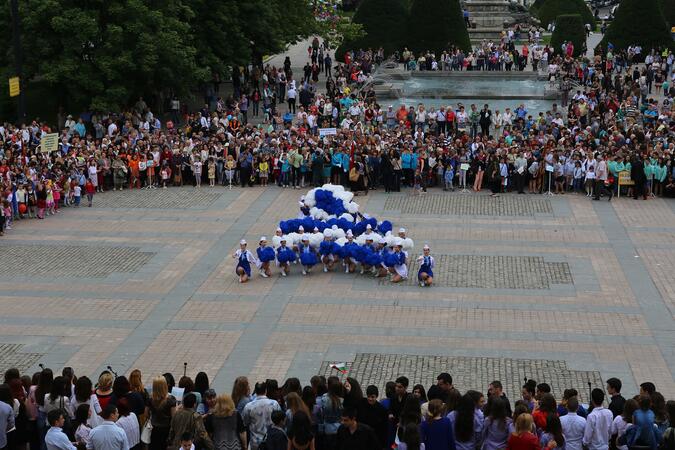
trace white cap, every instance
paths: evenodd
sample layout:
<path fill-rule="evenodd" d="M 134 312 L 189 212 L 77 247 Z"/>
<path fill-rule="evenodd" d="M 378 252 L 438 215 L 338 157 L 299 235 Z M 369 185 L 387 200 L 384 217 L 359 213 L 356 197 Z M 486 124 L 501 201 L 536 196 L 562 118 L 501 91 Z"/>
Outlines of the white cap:
<path fill-rule="evenodd" d="M 372 230 L 372 228 L 371 224 L 367 224 L 366 227 L 367 231 L 368 229 Z"/>
<path fill-rule="evenodd" d="M 402 233 L 406 233 L 406 229 L 404 228 L 399 228 L 399 231 L 397 232 Z"/>
<path fill-rule="evenodd" d="M 430 249 L 429 245 L 425 244 L 423 247 L 423 250 L 430 250 Z"/>
<path fill-rule="evenodd" d="M 348 230 L 346 233 L 346 236 L 349 237 L 353 237 L 353 235 L 352 230 Z"/>
<path fill-rule="evenodd" d="M 332 237 L 332 230 L 328 228 L 326 229 L 325 229 L 323 233 L 325 237 Z"/>
<path fill-rule="evenodd" d="M 393 245 L 396 246 L 402 246 L 403 242 L 404 241 L 400 238 L 396 238 Z"/>
<path fill-rule="evenodd" d="M 245 239 L 243 239 L 240 241 L 240 245 L 246 245 L 247 243 Z"/>
<path fill-rule="evenodd" d="M 304 228 L 301 224 L 298 228 L 299 233 L 301 231 L 305 232 L 304 231 Z"/>
<path fill-rule="evenodd" d="M 367 235 L 365 239 L 367 241 L 372 241 L 374 240 L 373 235 L 374 234 L 369 234 L 371 235 Z"/>
<path fill-rule="evenodd" d="M 382 236 L 379 239 L 379 243 L 382 244 L 386 244 L 387 242 L 386 238 Z"/>
<path fill-rule="evenodd" d="M 287 240 L 286 236 L 281 236 L 280 242 L 286 242 Z"/>
<path fill-rule="evenodd" d="M 267 241 L 267 240 L 266 236 L 261 236 L 259 240 L 259 242 L 266 241 Z"/>
<path fill-rule="evenodd" d="M 305 233 L 306 234 L 303 234 L 301 239 L 303 240 L 301 241 L 308 241 L 309 239 L 309 235 Z"/>
<path fill-rule="evenodd" d="M 318 227 L 315 226 L 313 230 L 314 232 L 318 232 L 319 231 Z"/>
<path fill-rule="evenodd" d="M 279 227 L 277 227 L 276 232 L 282 232 L 282 229 Z"/>
<path fill-rule="evenodd" d="M 300 197 L 300 201 L 304 201 L 305 199 L 305 195 L 303 195 Z"/>

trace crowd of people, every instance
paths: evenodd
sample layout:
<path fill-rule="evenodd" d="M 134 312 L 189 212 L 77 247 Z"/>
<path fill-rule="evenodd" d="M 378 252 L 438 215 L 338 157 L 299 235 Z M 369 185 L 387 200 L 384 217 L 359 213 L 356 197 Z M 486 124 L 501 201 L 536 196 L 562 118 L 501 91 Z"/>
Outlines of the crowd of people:
<path fill-rule="evenodd" d="M 172 106 L 172 117 L 165 122 L 141 99 L 121 114 L 84 114 L 75 121 L 71 115 L 55 126 L 38 120 L 18 126 L 6 123 L 0 127 L 0 233 L 12 227 L 14 221 L 34 217 L 42 219 L 68 206 L 77 207 L 85 194 L 91 207 L 94 193 L 111 190 L 167 188 L 171 186 L 275 185 L 284 188 L 340 184 L 361 195 L 379 187 L 390 193 L 409 187 L 413 193 L 424 193 L 432 186 L 451 191 L 458 186 L 479 191 L 488 186 L 494 196 L 504 192 L 563 193 L 578 192 L 599 199 L 601 195 L 610 198 L 621 189 L 635 198 L 674 197 L 673 56 L 668 50 L 641 52 L 639 65 L 635 55 L 613 50 L 592 60 L 556 55 L 550 48 L 521 55 L 536 65 L 543 59 L 553 77 L 563 78 L 562 104 L 545 111 L 528 111 L 524 104 L 493 111 L 489 105 L 459 104 L 428 108 L 423 105 L 381 105 L 367 81 L 382 54 L 373 50 L 348 52 L 344 63 L 333 67 L 329 52 L 318 41 L 308 48 L 308 63 L 301 78 L 294 76 L 289 59 L 279 68 L 269 66 L 242 72 L 232 97 L 210 99 L 200 111 L 191 112 Z M 58 132 L 58 150 L 42 152 L 41 138 L 52 132 Z M 629 172 L 632 185 L 619 187 L 620 174 Z M 325 90 L 320 89 L 317 72 L 327 74 Z M 268 116 L 255 126 L 250 121 L 257 113 Z"/>
<path fill-rule="evenodd" d="M 277 380 L 269 379 L 251 385 L 246 377 L 240 376 L 234 382 L 231 392 L 218 392 L 210 385 L 207 373 L 199 372 L 194 380 L 184 374 L 177 382 L 171 373 L 164 373 L 145 385 L 140 370 L 132 370 L 128 376 L 118 376 L 110 370 L 103 371 L 96 382 L 85 376 L 77 376 L 72 368 L 66 366 L 58 376 L 49 367 L 30 375 L 11 369 L 6 371 L 0 389 L 0 449 L 7 450 L 261 450 L 502 450 L 631 450 L 675 450 L 675 400 L 666 401 L 652 382 L 641 383 L 639 394 L 627 399 L 621 395 L 622 381 L 616 378 L 607 379 L 606 391 L 597 387 L 591 391 L 589 404 L 582 404 L 574 387 L 566 386 L 561 397 L 556 399 L 549 384 L 527 379 L 513 404 L 506 395 L 501 380 L 492 381 L 484 393 L 474 390 L 458 391 L 449 373 L 440 373 L 432 386 L 413 385 L 405 375 L 387 382 L 382 393 L 375 384 L 363 388 L 354 377 L 314 376 L 304 388 L 298 378 L 289 378 L 280 386 Z"/>

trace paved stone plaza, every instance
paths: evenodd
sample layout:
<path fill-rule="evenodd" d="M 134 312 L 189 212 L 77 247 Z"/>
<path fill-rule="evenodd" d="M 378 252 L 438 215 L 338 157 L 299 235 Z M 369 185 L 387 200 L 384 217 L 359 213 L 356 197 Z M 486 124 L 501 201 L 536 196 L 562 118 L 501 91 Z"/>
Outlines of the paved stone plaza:
<path fill-rule="evenodd" d="M 36 371 L 39 363 L 57 369 L 73 365 L 77 374 L 95 375 L 109 365 L 121 374 L 140 367 L 146 380 L 167 370 L 182 375 L 184 361 L 190 376 L 204 369 L 220 390 L 229 391 L 236 375 L 249 375 L 252 379 L 298 377 L 306 383 L 313 374 L 328 373 L 330 362 L 348 362 L 355 377 L 381 385 L 398 374 L 408 375 L 413 383 L 430 383 L 437 371 L 446 370 L 455 376 L 458 389 L 476 388 L 485 391 L 492 378 L 501 378 L 513 400 L 524 376 L 548 382 L 557 388 L 577 387 L 586 401 L 589 380 L 595 387 L 611 376 L 621 377 L 630 396 L 640 381 L 653 381 L 666 398 L 675 398 L 675 203 L 666 200 L 594 202 L 579 196 L 506 195 L 493 199 L 484 194 L 434 193 L 417 197 L 376 192 L 356 199 L 364 212 L 406 228 L 416 244 L 415 257 L 427 241 L 437 259 L 436 286 L 423 290 L 410 281 L 397 287 L 360 275 L 314 273 L 304 278 L 294 266 L 290 277 L 254 278 L 252 282 L 241 286 L 233 273 L 235 262 L 230 256 L 241 238 L 248 239 L 253 250 L 260 235 L 271 236 L 279 220 L 297 216 L 297 199 L 304 191 L 270 188 L 231 189 L 204 187 L 98 194 L 93 208 L 68 209 L 43 221 L 21 221 L 0 240 L 0 259 L 6 263 L 0 274 L 0 371 L 12 366 Z"/>

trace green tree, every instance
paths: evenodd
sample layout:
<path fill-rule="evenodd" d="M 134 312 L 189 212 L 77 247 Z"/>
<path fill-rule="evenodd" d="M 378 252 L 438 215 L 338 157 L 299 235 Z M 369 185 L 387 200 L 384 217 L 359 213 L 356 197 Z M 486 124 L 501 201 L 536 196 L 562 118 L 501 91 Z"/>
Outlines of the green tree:
<path fill-rule="evenodd" d="M 139 95 L 157 93 L 163 88 L 184 94 L 207 75 L 195 65 L 195 49 L 186 38 L 189 33 L 188 21 L 191 17 L 191 11 L 178 2 L 170 0 L 162 3 L 161 9 L 152 9 L 148 2 L 141 0 L 32 0 L 30 4 L 22 1 L 23 44 L 25 57 L 24 72 L 28 80 L 38 79 L 49 84 L 62 100 L 103 111 L 118 109 Z"/>
<path fill-rule="evenodd" d="M 390 55 L 408 44 L 402 40 L 407 36 L 401 31 L 406 29 L 407 24 L 408 12 L 404 4 L 404 0 L 363 0 L 352 19 L 352 23 L 358 24 L 362 26 L 363 33 L 355 38 L 350 39 L 346 37 L 336 52 L 336 59 L 341 60 L 346 50 L 370 49 L 376 50 L 382 47 L 386 55 Z"/>
<path fill-rule="evenodd" d="M 571 41 L 574 47 L 574 57 L 578 56 L 584 53 L 586 44 L 586 32 L 582 17 L 578 14 L 570 14 L 566 15 L 561 15 L 556 18 L 554 31 L 551 38 L 551 46 L 557 54 L 562 53 L 562 44 Z"/>
<path fill-rule="evenodd" d="M 458 0 L 414 0 L 410 9 L 408 29 L 408 45 L 411 50 L 418 52 L 433 50 L 438 55 L 450 45 L 454 45 L 466 51 L 470 50 L 470 41 L 469 36 Z"/>
<path fill-rule="evenodd" d="M 540 20 L 542 27 L 548 27 L 549 24 L 555 22 L 556 18 L 560 15 L 577 14 L 581 15 L 583 23 L 587 24 L 595 25 L 595 19 L 592 12 L 583 0 L 544 0 L 540 4 L 538 8 L 535 8 L 536 2 L 533 6 L 536 12 L 536 17 Z"/>
<path fill-rule="evenodd" d="M 631 45 L 640 45 L 643 49 L 643 54 L 647 54 L 650 49 L 665 46 L 673 48 L 673 41 L 670 35 L 669 27 L 659 5 L 656 0 L 622 0 L 617 10 L 614 18 L 598 46 L 605 50 L 609 42 L 617 48 L 624 49 Z"/>
<path fill-rule="evenodd" d="M 675 25 L 675 0 L 658 0 L 662 11 L 669 26 L 674 27 Z"/>

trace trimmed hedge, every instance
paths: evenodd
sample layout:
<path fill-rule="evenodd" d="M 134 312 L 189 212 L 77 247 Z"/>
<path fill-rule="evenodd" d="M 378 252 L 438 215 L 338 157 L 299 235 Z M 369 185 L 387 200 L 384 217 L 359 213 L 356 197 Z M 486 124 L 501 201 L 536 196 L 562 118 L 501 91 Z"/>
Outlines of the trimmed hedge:
<path fill-rule="evenodd" d="M 551 38 L 551 46 L 554 50 L 556 54 L 563 54 L 562 48 L 562 44 L 571 41 L 574 46 L 574 52 L 573 56 L 576 57 L 583 53 L 585 49 L 586 39 L 585 25 L 580 14 L 567 14 L 558 16 L 555 21 L 555 29 Z"/>
<path fill-rule="evenodd" d="M 470 50 L 471 46 L 468 32 L 464 20 L 461 7 L 458 0 L 413 0 L 410 10 L 408 29 L 408 44 L 410 49 L 417 53 L 429 50 L 434 51 L 438 56 L 452 44 L 466 51 Z"/>
<path fill-rule="evenodd" d="M 666 46 L 672 49 L 674 45 L 670 33 L 670 28 L 662 12 L 661 6 L 656 2 L 660 0 L 622 0 L 615 14 L 615 18 L 610 24 L 598 47 L 606 50 L 608 43 L 613 44 L 615 48 L 624 49 L 631 45 L 639 44 L 643 49 L 643 54 L 647 54 L 650 49 Z"/>
<path fill-rule="evenodd" d="M 343 61 L 344 53 L 348 50 L 369 49 L 378 50 L 381 46 L 387 56 L 407 45 L 405 32 L 408 20 L 408 11 L 406 5 L 406 0 L 363 0 L 352 18 L 353 22 L 362 24 L 365 32 L 364 36 L 353 41 L 343 42 L 336 51 L 336 60 Z"/>
<path fill-rule="evenodd" d="M 675 0 L 659 0 L 662 12 L 663 13 L 667 23 L 671 27 L 675 26 Z"/>
<path fill-rule="evenodd" d="M 595 25 L 595 19 L 592 12 L 584 1 L 585 0 L 543 0 L 543 1 L 535 12 L 537 17 L 540 21 L 542 26 L 546 28 L 550 23 L 555 22 L 556 18 L 561 15 L 579 14 L 582 18 L 583 24 L 589 23 L 593 28 Z M 535 7 L 536 1 L 533 7 Z"/>

